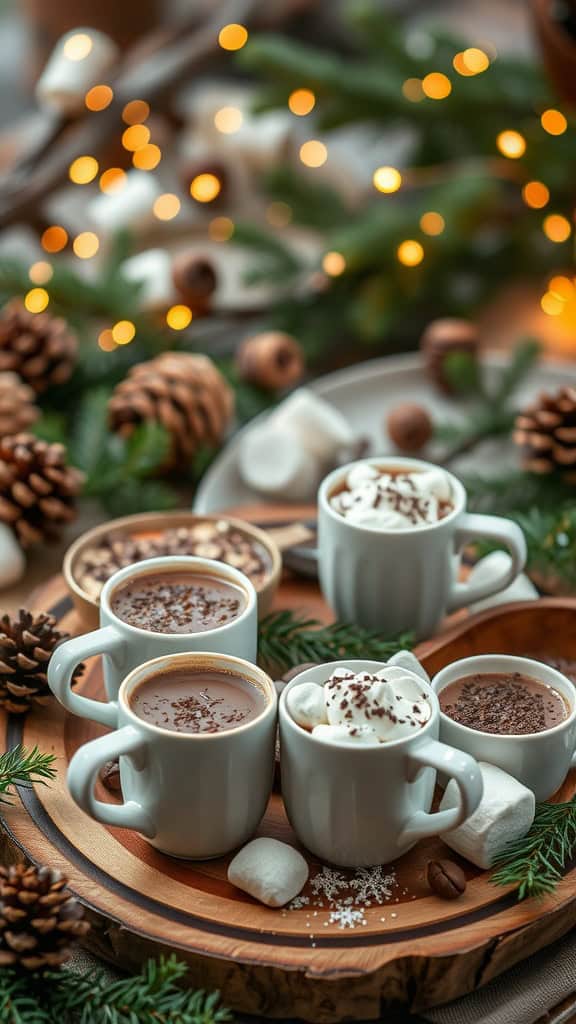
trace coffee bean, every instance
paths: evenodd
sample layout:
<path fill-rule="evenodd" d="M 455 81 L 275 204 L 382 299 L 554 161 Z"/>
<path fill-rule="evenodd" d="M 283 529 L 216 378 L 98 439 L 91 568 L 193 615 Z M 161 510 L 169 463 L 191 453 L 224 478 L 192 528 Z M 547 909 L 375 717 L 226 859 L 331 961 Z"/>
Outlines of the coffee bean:
<path fill-rule="evenodd" d="M 444 899 L 455 899 L 462 895 L 466 888 L 466 879 L 463 871 L 457 864 L 449 860 L 441 860 L 437 861 L 429 861 L 427 868 L 427 880 L 430 887 L 437 895 Z"/>
<path fill-rule="evenodd" d="M 116 795 L 121 794 L 121 787 L 119 763 L 118 759 L 114 759 L 106 762 L 100 771 L 100 779 L 102 783 L 108 791 Z"/>

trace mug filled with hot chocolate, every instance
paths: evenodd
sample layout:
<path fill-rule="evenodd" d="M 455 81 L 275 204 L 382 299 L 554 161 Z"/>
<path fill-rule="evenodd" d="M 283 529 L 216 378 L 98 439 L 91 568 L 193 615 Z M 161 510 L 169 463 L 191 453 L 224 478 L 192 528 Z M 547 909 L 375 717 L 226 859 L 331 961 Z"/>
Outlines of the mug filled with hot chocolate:
<path fill-rule="evenodd" d="M 114 574 L 103 587 L 100 608 L 100 629 L 68 641 L 58 648 L 49 665 L 48 680 L 54 693 L 69 711 L 106 724 L 115 724 L 115 713 L 104 702 L 91 700 L 72 690 L 71 682 L 76 664 L 93 655 L 103 654 L 105 684 L 108 700 L 115 700 L 123 677 L 130 670 L 150 659 L 161 655 L 206 649 L 255 661 L 257 649 L 257 601 L 254 586 L 242 572 L 222 563 L 197 557 L 166 556 L 131 565 Z"/>
<path fill-rule="evenodd" d="M 265 811 L 272 787 L 276 724 L 276 693 L 273 683 L 263 671 L 243 659 L 204 652 L 171 654 L 147 662 L 126 675 L 114 704 L 114 731 L 86 744 L 75 753 L 68 770 L 68 786 L 75 801 L 87 814 L 106 825 L 137 830 L 158 850 L 180 858 L 203 859 L 222 856 L 251 838 Z M 103 763 L 118 756 L 124 803 L 117 805 L 96 800 L 93 792 L 94 782 Z"/>
<path fill-rule="evenodd" d="M 340 619 L 391 635 L 404 631 L 413 631 L 419 639 L 433 634 L 446 612 L 452 611 L 499 592 L 511 583 L 525 565 L 526 547 L 522 531 L 514 522 L 500 517 L 466 513 L 466 492 L 457 477 L 432 464 L 408 458 L 368 458 L 332 471 L 321 484 L 318 499 L 318 549 L 320 581 L 324 596 Z M 510 551 L 511 565 L 495 579 L 473 583 L 460 582 L 458 576 L 461 549 L 468 543 L 484 538 L 503 545 Z"/>
<path fill-rule="evenodd" d="M 440 671 L 433 680 L 433 687 L 438 696 L 441 715 L 440 737 L 479 759 L 502 768 L 532 790 L 538 800 L 546 800 L 560 787 L 575 759 L 576 743 L 576 692 L 571 681 L 556 669 L 532 659 L 501 655 L 483 655 L 459 660 Z"/>

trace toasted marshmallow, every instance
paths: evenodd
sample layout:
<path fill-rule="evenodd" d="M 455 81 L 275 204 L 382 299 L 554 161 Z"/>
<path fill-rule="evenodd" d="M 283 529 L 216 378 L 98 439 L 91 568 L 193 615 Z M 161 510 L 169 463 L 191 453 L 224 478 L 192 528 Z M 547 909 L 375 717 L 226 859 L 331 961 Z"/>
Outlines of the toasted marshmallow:
<path fill-rule="evenodd" d="M 320 724 L 328 724 L 323 686 L 311 682 L 305 682 L 291 688 L 288 693 L 286 700 L 288 711 L 296 723 L 306 729 L 312 730 Z"/>
<path fill-rule="evenodd" d="M 445 515 L 452 497 L 450 481 L 446 473 L 439 469 L 391 474 L 368 463 L 362 463 L 352 467 L 346 478 L 346 489 L 333 496 L 330 500 L 331 506 L 345 518 L 356 525 L 378 530 L 402 530 L 417 526 L 435 523 Z"/>

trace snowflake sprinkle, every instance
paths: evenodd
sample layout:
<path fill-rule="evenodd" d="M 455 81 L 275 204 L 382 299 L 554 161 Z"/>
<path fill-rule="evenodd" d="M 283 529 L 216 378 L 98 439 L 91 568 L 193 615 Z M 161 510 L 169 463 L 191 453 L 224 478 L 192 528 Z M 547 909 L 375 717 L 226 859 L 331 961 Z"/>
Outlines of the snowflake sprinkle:
<path fill-rule="evenodd" d="M 332 924 L 338 924 L 339 929 L 354 929 L 357 925 L 361 925 L 366 923 L 363 911 L 346 906 L 333 911 L 330 914 L 329 922 Z"/>
<path fill-rule="evenodd" d="M 396 877 L 394 871 L 384 875 L 382 865 L 369 868 L 359 868 L 350 882 L 350 887 L 355 890 L 355 903 L 369 906 L 374 902 L 381 904 L 388 900 L 396 883 Z"/>
<path fill-rule="evenodd" d="M 338 899 L 340 890 L 349 888 L 349 882 L 341 872 L 323 865 L 321 870 L 311 881 L 311 887 L 314 894 L 318 896 L 323 896 L 329 901 L 334 901 Z"/>

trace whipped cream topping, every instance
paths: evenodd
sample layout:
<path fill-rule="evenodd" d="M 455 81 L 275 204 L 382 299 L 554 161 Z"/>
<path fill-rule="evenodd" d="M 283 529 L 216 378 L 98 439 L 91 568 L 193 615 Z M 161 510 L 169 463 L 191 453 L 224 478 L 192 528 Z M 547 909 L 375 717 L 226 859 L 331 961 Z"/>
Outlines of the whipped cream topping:
<path fill-rule="evenodd" d="M 357 744 L 379 744 L 413 735 L 429 720 L 432 712 L 431 704 L 420 679 L 415 673 L 397 666 L 386 666 L 375 674 L 365 672 L 355 673 L 347 668 L 336 669 L 324 685 L 308 682 L 292 687 L 287 696 L 288 711 L 296 723 L 311 732 L 320 741 Z"/>
<path fill-rule="evenodd" d="M 365 463 L 352 466 L 345 479 L 345 488 L 329 498 L 331 507 L 350 522 L 373 529 L 390 530 L 400 530 L 437 522 L 452 510 L 452 493 L 449 478 L 440 468 L 413 472 L 390 473 Z"/>

